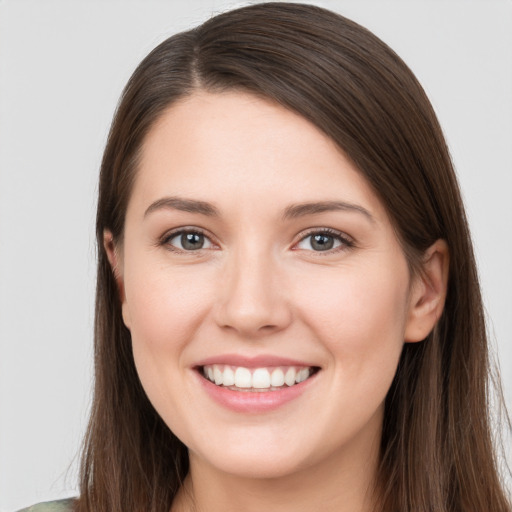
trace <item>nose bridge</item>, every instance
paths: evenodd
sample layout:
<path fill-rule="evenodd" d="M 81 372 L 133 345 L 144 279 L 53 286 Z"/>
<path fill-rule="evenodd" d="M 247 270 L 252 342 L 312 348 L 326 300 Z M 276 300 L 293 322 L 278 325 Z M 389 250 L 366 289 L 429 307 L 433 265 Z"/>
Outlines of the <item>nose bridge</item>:
<path fill-rule="evenodd" d="M 271 250 L 255 243 L 247 243 L 232 252 L 225 263 L 222 299 L 219 304 L 217 321 L 221 327 L 233 329 L 246 336 L 254 336 L 270 331 L 274 332 L 283 328 L 289 323 L 291 314 L 288 305 L 280 276 L 281 270 Z"/>

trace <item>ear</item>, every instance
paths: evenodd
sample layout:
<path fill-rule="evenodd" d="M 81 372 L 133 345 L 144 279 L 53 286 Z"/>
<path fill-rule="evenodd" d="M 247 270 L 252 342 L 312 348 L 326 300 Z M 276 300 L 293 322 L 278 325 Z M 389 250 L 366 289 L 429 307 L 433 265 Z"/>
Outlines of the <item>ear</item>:
<path fill-rule="evenodd" d="M 405 342 L 418 342 L 424 340 L 430 333 L 441 316 L 444 307 L 447 291 L 449 268 L 449 250 L 445 240 L 439 239 L 425 252 L 422 268 L 412 283 L 408 316 L 404 338 Z"/>
<path fill-rule="evenodd" d="M 127 328 L 129 328 L 129 313 L 128 315 L 124 286 L 124 281 L 120 256 L 118 246 L 115 242 L 112 234 L 109 230 L 105 230 L 103 234 L 103 245 L 117 285 L 119 296 L 122 306 L 122 312 L 123 320 Z"/>

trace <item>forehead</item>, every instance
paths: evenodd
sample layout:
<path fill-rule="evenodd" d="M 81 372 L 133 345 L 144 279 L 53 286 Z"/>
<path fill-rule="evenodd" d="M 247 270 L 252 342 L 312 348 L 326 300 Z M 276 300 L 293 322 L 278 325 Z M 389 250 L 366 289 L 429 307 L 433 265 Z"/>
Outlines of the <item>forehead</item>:
<path fill-rule="evenodd" d="M 147 204 L 163 195 L 188 196 L 226 206 L 230 203 L 282 207 L 287 203 L 311 201 L 340 200 L 361 203 L 377 215 L 385 215 L 382 206 L 363 176 L 332 140 L 314 125 L 299 115 L 273 102 L 242 92 L 211 93 L 198 92 L 171 105 L 151 128 L 144 142 L 133 193 L 134 199 Z"/>

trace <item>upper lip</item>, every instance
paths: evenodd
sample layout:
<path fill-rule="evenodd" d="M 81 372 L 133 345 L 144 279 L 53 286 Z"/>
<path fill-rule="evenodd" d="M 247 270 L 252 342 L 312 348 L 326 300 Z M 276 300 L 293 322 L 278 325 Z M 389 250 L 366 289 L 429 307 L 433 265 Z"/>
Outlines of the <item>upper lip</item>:
<path fill-rule="evenodd" d="M 199 367 L 216 364 L 224 364 L 238 367 L 253 368 L 284 366 L 311 367 L 316 365 L 311 364 L 311 363 L 295 359 L 270 355 L 246 356 L 235 354 L 226 354 L 209 357 L 200 361 L 193 366 Z"/>

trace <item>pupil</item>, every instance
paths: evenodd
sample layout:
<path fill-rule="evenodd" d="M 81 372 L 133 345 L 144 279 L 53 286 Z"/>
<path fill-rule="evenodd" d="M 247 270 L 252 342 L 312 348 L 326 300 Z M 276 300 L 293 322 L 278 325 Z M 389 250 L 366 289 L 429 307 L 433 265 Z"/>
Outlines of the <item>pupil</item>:
<path fill-rule="evenodd" d="M 201 249 L 204 243 L 204 236 L 200 234 L 196 233 L 186 233 L 181 236 L 181 243 L 183 248 L 189 250 L 196 250 Z"/>
<path fill-rule="evenodd" d="M 332 248 L 334 244 L 334 240 L 332 236 L 325 235 L 321 234 L 313 235 L 311 244 L 314 250 L 323 251 L 328 250 Z"/>

